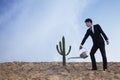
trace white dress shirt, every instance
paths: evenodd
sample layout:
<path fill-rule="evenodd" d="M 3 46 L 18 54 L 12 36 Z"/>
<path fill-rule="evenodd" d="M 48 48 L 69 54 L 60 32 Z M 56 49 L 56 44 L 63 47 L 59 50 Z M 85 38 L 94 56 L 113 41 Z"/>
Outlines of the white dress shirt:
<path fill-rule="evenodd" d="M 94 26 L 93 25 L 90 27 L 93 33 L 94 33 Z"/>

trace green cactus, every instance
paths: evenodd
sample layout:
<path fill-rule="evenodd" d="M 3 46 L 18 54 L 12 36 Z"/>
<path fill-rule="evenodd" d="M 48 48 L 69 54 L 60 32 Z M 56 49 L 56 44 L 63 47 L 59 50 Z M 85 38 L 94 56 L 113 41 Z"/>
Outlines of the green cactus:
<path fill-rule="evenodd" d="M 59 48 L 57 44 L 56 47 L 56 48 L 59 54 L 62 55 L 63 59 L 63 66 L 66 66 L 66 56 L 69 55 L 69 54 L 71 50 L 71 46 L 69 46 L 69 49 L 67 53 L 66 54 L 65 43 L 65 39 L 63 35 L 62 39 L 62 43 L 60 40 L 59 44 Z"/>

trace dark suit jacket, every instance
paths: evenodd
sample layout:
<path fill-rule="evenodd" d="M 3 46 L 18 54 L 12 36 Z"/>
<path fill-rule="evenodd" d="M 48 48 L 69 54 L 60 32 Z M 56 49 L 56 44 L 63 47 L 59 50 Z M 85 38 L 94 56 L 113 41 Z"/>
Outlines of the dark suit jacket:
<path fill-rule="evenodd" d="M 104 32 L 101 28 L 99 24 L 95 24 L 97 25 L 94 25 L 94 34 L 90 28 L 88 29 L 81 43 L 81 45 L 83 45 L 88 37 L 90 35 L 92 39 L 93 43 L 93 45 L 98 45 L 96 46 L 104 45 L 104 40 L 105 39 L 106 40 L 108 40 L 108 38 Z M 104 39 L 102 38 L 105 37 L 104 38 Z M 103 36 L 103 37 L 102 37 L 102 36 Z"/>

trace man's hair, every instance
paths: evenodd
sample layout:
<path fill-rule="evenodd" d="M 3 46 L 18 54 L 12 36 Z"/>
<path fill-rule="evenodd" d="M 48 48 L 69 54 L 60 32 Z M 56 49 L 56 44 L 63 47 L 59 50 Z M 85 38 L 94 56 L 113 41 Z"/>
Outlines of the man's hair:
<path fill-rule="evenodd" d="M 85 20 L 85 24 L 87 22 L 91 22 L 92 24 L 92 19 L 88 18 Z"/>

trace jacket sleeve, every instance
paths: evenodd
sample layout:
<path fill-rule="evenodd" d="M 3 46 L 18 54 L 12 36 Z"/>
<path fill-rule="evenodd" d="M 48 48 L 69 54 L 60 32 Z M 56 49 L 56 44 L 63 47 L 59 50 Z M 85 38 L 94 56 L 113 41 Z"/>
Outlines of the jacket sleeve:
<path fill-rule="evenodd" d="M 88 37 L 89 36 L 89 32 L 88 29 L 81 43 L 81 45 L 83 45 Z"/>
<path fill-rule="evenodd" d="M 100 32 L 103 36 L 105 40 L 108 40 L 108 38 L 98 23 L 99 30 Z"/>

